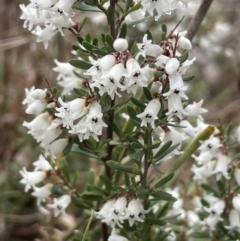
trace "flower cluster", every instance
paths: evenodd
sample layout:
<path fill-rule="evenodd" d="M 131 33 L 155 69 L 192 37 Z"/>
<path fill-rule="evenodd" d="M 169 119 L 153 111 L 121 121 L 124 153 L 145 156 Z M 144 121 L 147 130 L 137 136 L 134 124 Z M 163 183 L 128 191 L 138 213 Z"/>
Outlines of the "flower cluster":
<path fill-rule="evenodd" d="M 25 192 L 27 192 L 31 189 L 34 191 L 30 194 L 33 196 L 37 199 L 37 204 L 39 208 L 39 210 L 44 210 L 45 212 L 43 213 L 49 214 L 49 211 L 45 208 L 50 208 L 54 210 L 55 217 L 59 215 L 60 214 L 65 214 L 65 209 L 67 208 L 71 201 L 71 197 L 67 194 L 62 196 L 58 198 L 54 198 L 54 202 L 52 203 L 48 203 L 45 207 L 41 206 L 49 199 L 51 199 L 50 197 L 52 193 L 51 189 L 52 191 L 53 184 L 49 183 L 42 186 L 38 186 L 36 185 L 41 185 L 44 180 L 51 175 L 52 175 L 58 170 L 54 170 L 53 168 L 46 158 L 42 155 L 40 155 L 37 161 L 33 162 L 33 166 L 35 166 L 34 170 L 30 172 L 27 171 L 25 167 L 20 171 L 22 178 L 20 182 L 20 183 L 25 185 Z"/>
<path fill-rule="evenodd" d="M 63 37 L 64 36 L 63 29 L 72 27 L 75 24 L 72 20 L 73 13 L 71 8 L 75 0 L 67 0 L 69 1 L 61 0 L 30 0 L 31 3 L 26 6 L 23 4 L 19 4 L 22 11 L 22 14 L 20 18 L 24 20 L 24 25 L 22 25 L 34 34 L 37 35 L 37 42 L 43 42 L 46 49 L 48 46 L 48 41 L 59 31 Z M 35 29 L 32 31 L 33 27 Z"/>
<path fill-rule="evenodd" d="M 126 195 L 124 196 L 118 196 L 117 198 L 111 199 L 104 204 L 100 211 L 96 212 L 95 213 L 97 217 L 97 218 L 101 219 L 101 221 L 107 224 L 113 228 L 117 225 L 117 226 L 122 227 L 122 222 L 123 224 L 124 220 L 128 220 L 130 226 L 133 226 L 134 222 L 143 222 L 145 218 L 145 214 L 146 214 L 151 210 L 144 210 L 143 204 L 142 204 L 141 200 L 135 197 L 131 197 L 131 198 L 132 199 L 128 200 Z"/>

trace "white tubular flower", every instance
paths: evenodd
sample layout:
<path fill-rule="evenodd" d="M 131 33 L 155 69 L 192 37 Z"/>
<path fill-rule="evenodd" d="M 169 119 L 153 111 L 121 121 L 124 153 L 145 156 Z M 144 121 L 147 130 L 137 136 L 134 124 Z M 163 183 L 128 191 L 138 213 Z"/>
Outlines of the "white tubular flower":
<path fill-rule="evenodd" d="M 25 166 L 21 171 L 20 169 L 20 173 L 23 178 L 23 179 L 20 180 L 20 183 L 25 185 L 25 192 L 28 192 L 28 190 L 35 187 L 35 184 L 39 183 L 45 179 L 46 177 L 46 172 L 41 171 L 27 172 Z"/>
<path fill-rule="evenodd" d="M 235 169 L 234 167 L 234 177 L 237 184 L 240 185 L 240 170 L 237 166 Z"/>
<path fill-rule="evenodd" d="M 210 152 L 213 157 L 216 156 L 216 150 L 220 147 L 221 147 L 220 141 L 219 138 L 212 136 L 208 139 L 209 140 L 203 141 L 202 140 L 201 145 L 198 149 L 202 152 L 200 153 L 205 152 Z"/>
<path fill-rule="evenodd" d="M 182 132 L 183 132 L 187 135 L 191 137 L 194 137 L 196 132 L 194 127 L 186 120 L 182 120 L 178 123 L 182 126 L 184 127 L 181 128 Z"/>
<path fill-rule="evenodd" d="M 38 206 L 42 203 L 40 202 L 46 202 L 46 198 L 50 196 L 52 192 L 51 191 L 51 190 L 53 186 L 53 184 L 47 184 L 42 187 L 38 188 L 39 187 L 34 187 L 34 191 L 31 195 L 37 198 L 37 204 Z"/>
<path fill-rule="evenodd" d="M 51 156 L 52 159 L 56 159 L 57 156 L 62 153 L 62 152 L 67 145 L 69 140 L 66 138 L 61 138 L 63 139 L 59 139 L 53 142 L 46 146 L 43 146 L 45 149 L 46 150 L 45 155 L 47 156 Z"/>
<path fill-rule="evenodd" d="M 211 235 L 213 230 L 214 232 L 217 223 L 221 220 L 219 216 L 217 215 L 211 215 L 211 214 L 201 222 L 203 226 L 203 230 L 206 229 L 210 232 Z"/>
<path fill-rule="evenodd" d="M 229 226 L 224 226 L 225 228 L 231 232 L 235 231 L 240 232 L 240 216 L 239 211 L 238 211 L 235 209 L 231 209 L 229 213 Z"/>
<path fill-rule="evenodd" d="M 183 49 L 187 50 L 191 50 L 192 49 L 192 45 L 190 40 L 185 37 L 185 36 L 187 33 L 187 31 L 182 31 L 184 32 L 180 32 L 178 35 L 179 37 L 178 42 L 178 46 Z"/>
<path fill-rule="evenodd" d="M 57 113 L 54 115 L 62 119 L 63 123 L 63 126 L 67 128 L 72 127 L 74 121 L 86 114 L 85 104 L 85 100 L 80 98 L 77 98 L 69 102 L 64 103 L 61 98 L 60 96 L 58 100 L 61 105 L 61 107 L 55 109 L 60 113 Z"/>
<path fill-rule="evenodd" d="M 52 69 L 56 72 L 58 72 L 57 80 L 61 80 L 60 79 L 65 77 L 66 76 L 73 75 L 73 72 L 75 69 L 71 64 L 67 62 L 65 64 L 64 62 L 60 62 L 56 59 L 54 59 L 54 62 L 56 65 L 57 66 Z"/>
<path fill-rule="evenodd" d="M 193 157 L 196 162 L 197 160 L 198 165 L 205 165 L 212 160 L 213 156 L 211 152 L 207 151 L 205 152 L 201 152 L 199 156 L 197 156 L 193 154 L 192 153 L 192 157 Z"/>
<path fill-rule="evenodd" d="M 22 103 L 28 105 L 26 112 L 28 114 L 38 114 L 40 113 L 46 108 L 47 104 L 46 98 L 47 92 L 47 90 L 37 89 L 34 88 L 36 87 L 32 87 L 30 90 L 26 89 L 25 90 L 26 97 L 23 101 Z"/>
<path fill-rule="evenodd" d="M 127 208 L 127 214 L 130 227 L 131 225 L 132 227 L 135 221 L 142 222 L 143 222 L 145 218 L 145 214 L 149 212 L 151 210 L 144 210 L 143 205 L 139 199 L 133 199 L 128 203 Z"/>
<path fill-rule="evenodd" d="M 198 181 L 200 183 L 205 183 L 207 182 L 207 178 L 212 174 L 212 172 L 214 169 L 216 165 L 216 161 L 211 161 L 206 164 L 200 167 L 198 167 L 195 165 L 192 166 L 191 171 L 194 173 L 193 180 Z"/>
<path fill-rule="evenodd" d="M 171 75 L 177 72 L 178 68 L 179 68 L 180 64 L 179 60 L 175 58 L 171 58 L 171 60 L 170 58 L 166 64 L 165 69 L 165 70 L 167 74 Z"/>
<path fill-rule="evenodd" d="M 157 118 L 158 120 L 158 112 L 159 112 L 161 107 L 160 103 L 158 99 L 152 99 L 147 105 L 143 113 L 137 115 L 138 118 L 142 119 L 141 126 L 146 126 L 148 122 L 149 123 L 150 123 L 153 129 L 155 128 L 155 124 L 154 122 Z"/>
<path fill-rule="evenodd" d="M 98 219 L 103 219 L 107 218 L 107 217 L 112 209 L 115 202 L 116 201 L 112 199 L 112 200 L 107 201 L 100 210 L 100 211 L 94 213 L 96 214 Z"/>
<path fill-rule="evenodd" d="M 93 66 L 88 69 L 88 70 L 84 72 L 84 75 L 88 75 L 92 76 L 93 80 L 94 81 L 98 81 L 102 76 L 102 72 L 103 74 L 102 68 L 101 59 L 94 60 L 91 56 L 89 56 L 89 60 L 90 62 Z M 110 56 L 112 56 L 111 54 Z"/>
<path fill-rule="evenodd" d="M 59 198 L 54 198 L 54 200 L 53 204 L 48 204 L 47 206 L 50 208 L 54 209 L 54 216 L 56 217 L 60 215 L 61 214 L 66 215 L 65 209 L 68 207 L 71 202 L 71 196 L 69 195 L 64 195 Z"/>
<path fill-rule="evenodd" d="M 188 225 L 189 227 L 193 227 L 194 226 L 200 222 L 200 219 L 197 213 L 191 210 L 189 210 L 185 213 L 187 214 L 187 219 Z"/>
<path fill-rule="evenodd" d="M 116 59 L 113 55 L 108 55 L 104 56 L 101 60 L 101 64 L 103 73 L 106 73 L 108 71 L 115 65 Z"/>
<path fill-rule="evenodd" d="M 202 100 L 197 103 L 195 102 L 192 104 L 187 105 L 184 110 L 184 114 L 188 116 L 197 116 L 207 112 L 207 109 L 201 108 L 202 104 L 203 104 L 203 100 Z"/>
<path fill-rule="evenodd" d="M 39 26 L 37 26 L 35 30 L 32 31 L 32 33 L 38 36 L 37 41 L 38 42 L 43 42 L 45 49 L 49 48 L 48 47 L 48 43 L 50 39 L 51 41 L 51 39 L 57 32 L 57 30 L 52 28 L 52 26 L 48 26 L 43 29 Z"/>
<path fill-rule="evenodd" d="M 225 201 L 222 200 L 218 200 L 214 202 L 209 208 L 205 207 L 203 209 L 207 212 L 212 215 L 215 215 L 220 216 L 222 212 L 223 212 L 226 205 Z"/>
<path fill-rule="evenodd" d="M 161 54 L 163 53 L 163 49 L 158 45 L 154 44 L 152 44 L 152 40 L 148 40 L 147 38 L 147 34 L 145 34 L 143 38 L 143 43 L 139 44 L 137 44 L 137 46 L 140 52 L 139 52 L 136 57 L 137 59 L 139 55 L 143 55 L 141 56 L 146 57 L 146 55 L 153 56 L 153 57 L 157 57 Z"/>
<path fill-rule="evenodd" d="M 127 40 L 122 38 L 119 38 L 115 40 L 113 44 L 114 49 L 119 52 L 126 51 L 128 48 L 128 44 Z"/>
<path fill-rule="evenodd" d="M 232 202 L 232 204 L 235 210 L 236 209 L 239 213 L 240 211 L 240 194 L 237 194 L 237 195 L 233 197 Z"/>
<path fill-rule="evenodd" d="M 47 171 L 52 170 L 52 166 L 50 164 L 42 154 L 40 155 L 39 156 L 39 157 L 37 161 L 33 162 L 33 166 L 35 166 L 34 172 L 35 170 L 35 172 L 40 170 L 41 171 Z"/>
<path fill-rule="evenodd" d="M 120 235 L 116 234 L 116 230 L 114 229 L 113 229 L 110 236 L 108 237 L 108 241 L 128 241 L 128 239 Z"/>
<path fill-rule="evenodd" d="M 121 97 L 121 94 L 118 93 L 118 89 L 121 89 L 125 87 L 120 83 L 120 81 L 124 74 L 126 70 L 124 67 L 123 63 L 119 63 L 115 65 L 114 65 L 108 73 L 103 76 L 96 86 L 97 87 L 99 88 L 99 94 L 102 95 L 107 92 L 109 96 L 110 96 L 112 100 L 114 99 L 115 95 L 117 95 Z"/>
<path fill-rule="evenodd" d="M 228 173 L 228 165 L 230 161 L 228 156 L 224 155 L 225 154 L 220 154 L 220 155 L 217 161 L 216 167 L 212 172 L 212 174 L 216 174 L 216 178 L 218 182 L 223 176 L 226 179 L 230 179 L 230 177 Z"/>

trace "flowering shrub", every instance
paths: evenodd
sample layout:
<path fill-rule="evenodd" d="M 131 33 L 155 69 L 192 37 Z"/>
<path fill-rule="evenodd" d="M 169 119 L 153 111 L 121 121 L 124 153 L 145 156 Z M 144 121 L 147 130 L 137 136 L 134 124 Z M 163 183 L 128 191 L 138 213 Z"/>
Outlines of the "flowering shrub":
<path fill-rule="evenodd" d="M 67 63 L 62 63 L 57 60 L 54 71 L 58 72 L 57 80 L 62 89 L 48 87 L 44 90 L 33 87 L 26 89 L 26 97 L 23 101 L 27 114 L 34 115 L 34 120 L 22 123 L 41 147 L 42 153 L 37 161 L 33 162 L 34 170 L 28 172 L 24 166 L 20 173 L 23 179 L 19 182 L 25 185 L 25 192 L 31 191 L 31 195 L 35 197 L 40 210 L 46 215 L 54 214 L 55 217 L 66 214 L 68 206 L 72 205 L 85 210 L 90 217 L 84 232 L 71 233 L 75 240 L 91 240 L 90 225 L 96 218 L 91 235 L 98 235 L 102 229 L 102 240 L 116 241 L 125 240 L 193 240 L 200 238 L 207 240 L 238 240 L 240 228 L 240 195 L 238 191 L 240 183 L 240 170 L 234 152 L 230 147 L 235 140 L 231 137 L 232 127 L 215 126 L 205 123 L 203 116 L 207 111 L 203 106 L 203 100 L 191 101 L 188 96 L 188 82 L 195 77 L 187 75 L 187 71 L 194 63 L 196 57 L 188 57 L 193 45 L 185 32 L 177 32 L 182 19 L 169 31 L 165 23 L 161 24 L 161 42 L 155 41 L 149 28 L 139 41 L 129 41 L 127 35 L 128 26 L 137 24 L 146 20 L 149 15 L 157 20 L 164 14 L 188 6 L 188 0 L 149 1 L 145 0 L 134 2 L 130 0 L 124 2 L 89 0 L 83 1 L 48 1 L 32 0 L 29 5 L 20 4 L 22 12 L 21 19 L 25 19 L 24 26 L 37 35 L 37 42 L 43 42 L 46 49 L 54 35 L 59 31 L 62 36 L 68 28 L 76 37 L 77 45 L 73 45 L 76 57 Z M 109 33 L 94 37 L 88 34 L 84 37 L 80 33 L 87 21 L 86 17 L 81 24 L 73 23 L 74 10 L 100 12 L 106 15 L 109 28 Z M 77 189 L 78 170 L 70 170 L 66 157 L 72 152 L 76 152 L 95 160 L 104 166 L 104 171 L 100 169 L 94 175 L 90 169 L 88 174 L 94 176 L 85 183 L 84 190 Z M 191 168 L 193 182 L 186 187 L 178 182 L 185 179 L 174 174 L 192 157 L 195 161 Z"/>

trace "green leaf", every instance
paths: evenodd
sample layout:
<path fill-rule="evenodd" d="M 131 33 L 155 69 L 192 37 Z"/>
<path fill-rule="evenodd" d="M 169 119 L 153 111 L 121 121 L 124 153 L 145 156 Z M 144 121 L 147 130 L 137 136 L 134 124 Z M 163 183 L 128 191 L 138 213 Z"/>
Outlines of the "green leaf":
<path fill-rule="evenodd" d="M 187 76 L 183 77 L 183 81 L 185 82 L 190 81 L 195 78 L 194 74 L 193 76 Z"/>
<path fill-rule="evenodd" d="M 159 143 L 156 143 L 152 145 L 149 146 L 148 149 L 155 149 L 159 148 L 159 147 L 161 144 L 161 142 L 157 142 Z"/>
<path fill-rule="evenodd" d="M 131 135 L 127 134 L 125 137 L 125 139 L 130 143 L 134 143 L 132 142 L 139 143 L 139 141 Z"/>
<path fill-rule="evenodd" d="M 151 101 L 153 99 L 152 96 L 151 92 L 150 92 L 149 88 L 145 87 L 143 87 L 143 91 L 146 98 Z"/>
<path fill-rule="evenodd" d="M 146 17 L 145 17 L 141 19 L 127 24 L 127 26 L 131 27 L 129 26 L 135 26 L 140 23 L 147 20 L 149 17 L 150 16 Z"/>
<path fill-rule="evenodd" d="M 99 177 L 102 182 L 102 184 L 103 182 L 109 192 L 111 191 L 112 185 L 112 181 L 105 175 L 100 175 L 100 177 Z"/>
<path fill-rule="evenodd" d="M 199 238 L 203 239 L 210 238 L 208 233 L 201 232 L 195 231 L 191 233 L 190 236 L 191 237 L 195 238 Z"/>
<path fill-rule="evenodd" d="M 102 194 L 94 192 L 83 192 L 81 196 L 82 198 L 83 199 L 89 201 L 100 201 L 104 199 L 102 198 L 104 198 Z"/>
<path fill-rule="evenodd" d="M 166 38 L 166 33 L 162 32 L 161 36 L 161 40 L 164 41 Z"/>
<path fill-rule="evenodd" d="M 67 160 L 62 160 L 62 163 L 61 168 L 62 166 L 62 171 L 68 182 L 70 182 L 70 172 L 68 164 L 66 161 Z"/>
<path fill-rule="evenodd" d="M 83 11 L 99 12 L 102 12 L 102 10 L 101 10 L 97 7 L 88 5 L 80 2 L 77 3 L 73 5 L 73 8 Z"/>
<path fill-rule="evenodd" d="M 165 73 L 166 72 L 159 71 L 155 71 L 154 73 L 154 77 L 155 76 L 159 78 L 161 78 Z"/>
<path fill-rule="evenodd" d="M 90 168 L 88 172 L 88 178 L 87 176 L 88 181 L 88 184 L 93 185 L 94 185 L 95 179 L 95 172 L 93 168 Z"/>
<path fill-rule="evenodd" d="M 152 164 L 155 170 L 156 171 L 161 174 L 163 174 L 165 173 L 161 171 L 158 165 L 159 164 L 153 163 Z"/>
<path fill-rule="evenodd" d="M 139 126 L 140 124 L 140 120 L 136 117 L 137 113 L 135 109 L 132 107 L 128 105 L 127 108 L 128 114 L 130 117 L 131 121 L 135 124 Z"/>
<path fill-rule="evenodd" d="M 85 37 L 85 41 L 89 43 L 91 43 L 91 34 L 89 33 L 87 33 Z"/>
<path fill-rule="evenodd" d="M 79 34 L 80 33 L 84 26 L 87 22 L 88 21 L 88 17 L 86 15 L 83 20 L 78 29 Z"/>
<path fill-rule="evenodd" d="M 219 196 L 217 189 L 216 191 L 212 186 L 205 184 L 203 184 L 201 185 L 203 189 L 211 193 L 214 193 L 216 195 L 214 196 Z"/>
<path fill-rule="evenodd" d="M 129 176 L 125 171 L 124 175 L 124 179 L 126 181 L 124 182 L 127 187 L 130 187 L 130 181 Z"/>
<path fill-rule="evenodd" d="M 154 186 L 154 188 L 159 188 L 160 187 L 171 180 L 173 178 L 174 174 L 175 173 L 172 173 L 163 178 L 158 181 Z"/>
<path fill-rule="evenodd" d="M 101 98 L 101 105 L 103 106 L 103 110 L 105 111 L 109 111 L 111 108 L 111 100 L 110 96 L 106 93 L 104 93 L 104 94 Z"/>
<path fill-rule="evenodd" d="M 149 190 L 142 188 L 140 188 L 140 189 L 136 191 L 136 193 L 137 197 L 141 199 L 147 196 L 145 195 L 148 195 L 149 191 Z"/>
<path fill-rule="evenodd" d="M 73 178 L 72 184 L 74 188 L 75 188 L 77 181 L 78 178 L 80 174 L 80 172 L 81 171 L 77 170 L 74 175 Z"/>
<path fill-rule="evenodd" d="M 152 196 L 157 200 L 162 200 L 170 202 L 174 202 L 178 199 L 175 198 L 170 194 L 166 192 L 159 190 L 159 191 L 151 193 Z M 152 200 L 154 200 L 153 198 Z"/>
<path fill-rule="evenodd" d="M 162 153 L 163 153 L 169 149 L 172 144 L 172 141 L 169 141 L 165 143 L 161 148 L 155 155 L 154 158 L 157 159 L 158 159 L 158 158 L 161 154 Z"/>
<path fill-rule="evenodd" d="M 69 152 L 70 152 L 75 140 L 75 139 L 74 135 L 72 138 L 71 136 L 71 139 L 68 143 L 66 147 L 64 149 L 62 153 L 65 157 Z"/>
<path fill-rule="evenodd" d="M 70 60 L 69 62 L 72 66 L 82 69 L 86 69 L 86 70 L 92 67 L 92 64 L 84 61 L 83 60 L 73 59 L 74 60 Z"/>
<path fill-rule="evenodd" d="M 154 218 L 148 218 L 145 220 L 155 225 L 162 226 L 166 225 L 166 221 L 160 219 Z"/>
<path fill-rule="evenodd" d="M 122 133 L 119 129 L 117 125 L 113 122 L 114 123 L 110 123 L 109 125 L 112 129 L 117 135 L 120 139 L 122 137 Z"/>
<path fill-rule="evenodd" d="M 131 102 L 135 105 L 142 108 L 146 108 L 146 105 L 141 101 L 133 97 L 130 97 Z"/>
<path fill-rule="evenodd" d="M 117 162 L 110 160 L 106 162 L 109 167 L 115 170 L 116 170 L 129 173 L 133 173 L 133 168 Z"/>
<path fill-rule="evenodd" d="M 136 160 L 141 160 L 143 156 L 145 153 L 145 151 L 144 150 L 140 150 L 138 151 L 133 154 L 132 153 L 132 158 Z"/>
<path fill-rule="evenodd" d="M 84 0 L 84 2 L 86 5 L 95 6 L 96 6 L 96 5 L 95 1 L 91 0 Z"/>
<path fill-rule="evenodd" d="M 179 60 L 180 64 L 184 63 L 188 58 L 189 56 L 188 52 L 184 52 L 179 58 Z"/>
<path fill-rule="evenodd" d="M 135 56 L 138 52 L 139 50 L 137 46 L 137 42 L 135 40 L 131 48 L 130 52 L 132 56 Z"/>
<path fill-rule="evenodd" d="M 131 145 L 132 148 L 137 149 L 142 149 L 143 147 L 143 145 L 139 142 L 133 142 Z"/>
<path fill-rule="evenodd" d="M 113 49 L 111 50 L 115 51 L 113 47 L 114 41 L 113 37 L 109 34 L 106 34 L 105 38 L 107 43 L 108 43 L 108 45 Z"/>
<path fill-rule="evenodd" d="M 84 89 L 80 88 L 76 89 L 78 88 L 74 88 L 74 90 L 75 94 L 80 95 L 78 96 L 83 97 L 87 95 L 88 93 L 88 91 Z"/>
<path fill-rule="evenodd" d="M 87 50 L 98 55 L 103 56 L 107 55 L 107 52 L 104 51 L 96 46 L 89 43 L 90 42 L 83 41 L 82 44 Z"/>
<path fill-rule="evenodd" d="M 122 106 L 130 101 L 130 98 L 126 98 L 126 99 L 118 103 L 112 107 L 112 109 L 116 109 L 120 107 L 122 107 Z"/>
<path fill-rule="evenodd" d="M 95 37 L 92 42 L 92 43 L 94 46 L 98 46 L 98 39 L 99 38 Z"/>
<path fill-rule="evenodd" d="M 141 8 L 141 3 L 140 2 L 136 4 L 127 11 L 124 16 L 126 16 L 132 12 L 137 10 Z"/>
<path fill-rule="evenodd" d="M 147 36 L 147 39 L 152 40 L 152 43 L 154 43 L 153 40 L 154 42 L 152 34 L 148 28 L 146 32 Z"/>
<path fill-rule="evenodd" d="M 167 27 L 165 23 L 164 22 L 161 26 L 162 31 L 165 33 L 167 33 Z"/>
<path fill-rule="evenodd" d="M 99 157 L 93 153 L 93 151 L 87 148 L 85 148 L 81 145 L 73 144 L 72 150 L 70 151 L 74 152 L 84 155 L 88 157 L 96 159 L 100 159 L 100 157 Z"/>
<path fill-rule="evenodd" d="M 111 25 L 113 23 L 114 19 L 115 12 L 114 8 L 110 5 L 107 10 L 107 15 L 108 25 Z"/>
<path fill-rule="evenodd" d="M 121 28 L 120 31 L 118 38 L 119 37 L 120 38 L 124 38 L 125 39 L 127 35 L 127 25 L 128 24 L 124 23 Z"/>
<path fill-rule="evenodd" d="M 74 197 L 72 200 L 73 200 L 73 204 L 77 207 L 83 209 L 91 209 L 92 207 L 88 204 L 81 198 Z"/>

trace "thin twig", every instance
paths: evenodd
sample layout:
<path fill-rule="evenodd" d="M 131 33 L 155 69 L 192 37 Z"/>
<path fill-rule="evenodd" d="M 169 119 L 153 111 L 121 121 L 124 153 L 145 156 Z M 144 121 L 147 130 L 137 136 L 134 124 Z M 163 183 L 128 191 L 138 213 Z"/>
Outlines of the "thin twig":
<path fill-rule="evenodd" d="M 196 14 L 192 19 L 189 25 L 187 30 L 187 34 L 186 37 L 190 40 L 192 40 L 196 33 L 207 12 L 210 6 L 213 1 L 214 0 L 203 0 L 202 3 L 199 8 Z"/>
<path fill-rule="evenodd" d="M 177 24 L 171 31 L 167 37 L 166 37 L 165 41 L 169 39 L 167 38 L 170 38 L 174 32 L 183 20 L 185 17 L 184 15 Z"/>

